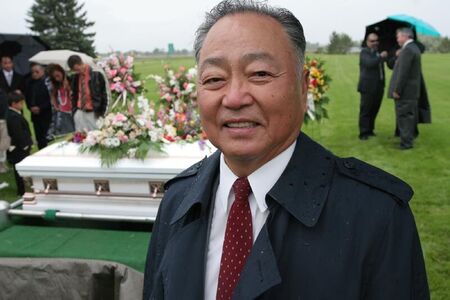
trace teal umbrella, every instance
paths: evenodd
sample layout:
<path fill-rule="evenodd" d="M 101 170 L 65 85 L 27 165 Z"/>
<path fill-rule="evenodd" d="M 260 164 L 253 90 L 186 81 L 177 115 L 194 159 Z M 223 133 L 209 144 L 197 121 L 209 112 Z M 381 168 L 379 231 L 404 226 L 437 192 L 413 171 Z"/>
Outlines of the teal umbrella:
<path fill-rule="evenodd" d="M 416 30 L 417 34 L 425 35 L 429 36 L 440 37 L 440 33 L 432 26 L 424 21 L 408 15 L 402 14 L 397 15 L 389 16 L 388 19 L 406 22 L 414 26 Z"/>

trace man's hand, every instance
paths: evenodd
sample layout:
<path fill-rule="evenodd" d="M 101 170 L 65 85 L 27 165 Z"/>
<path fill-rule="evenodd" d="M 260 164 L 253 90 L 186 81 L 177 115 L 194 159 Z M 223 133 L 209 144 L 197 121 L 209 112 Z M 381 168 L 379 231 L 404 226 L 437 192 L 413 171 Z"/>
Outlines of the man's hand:
<path fill-rule="evenodd" d="M 38 115 L 40 112 L 40 108 L 38 106 L 34 106 L 30 108 L 31 112 L 36 115 Z"/>
<path fill-rule="evenodd" d="M 401 49 L 397 49 L 399 50 L 396 50 L 395 55 L 398 57 L 401 51 Z"/>
<path fill-rule="evenodd" d="M 380 53 L 380 57 L 383 58 L 387 58 L 388 54 L 388 52 L 387 51 L 383 51 Z"/>
<path fill-rule="evenodd" d="M 393 95 L 394 99 L 400 99 L 400 95 L 396 92 L 393 92 Z"/>

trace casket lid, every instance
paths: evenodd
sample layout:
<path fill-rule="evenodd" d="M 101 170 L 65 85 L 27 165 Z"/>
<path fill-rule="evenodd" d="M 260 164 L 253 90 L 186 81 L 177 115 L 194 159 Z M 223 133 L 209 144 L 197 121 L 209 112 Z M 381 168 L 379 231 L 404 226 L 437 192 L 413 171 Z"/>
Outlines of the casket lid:
<path fill-rule="evenodd" d="M 68 142 L 59 142 L 51 145 L 29 156 L 16 165 L 17 169 L 21 176 L 47 176 L 70 177 L 85 177 L 94 178 L 98 177 L 119 178 L 140 178 L 149 176 L 154 178 L 169 179 L 197 162 L 207 156 L 213 153 L 216 149 L 208 141 L 203 148 L 197 143 L 173 143 L 164 145 L 163 152 L 159 152 L 151 151 L 145 160 L 131 159 L 121 159 L 117 163 L 110 167 L 102 167 L 101 162 L 98 155 L 79 152 L 79 144 Z"/>

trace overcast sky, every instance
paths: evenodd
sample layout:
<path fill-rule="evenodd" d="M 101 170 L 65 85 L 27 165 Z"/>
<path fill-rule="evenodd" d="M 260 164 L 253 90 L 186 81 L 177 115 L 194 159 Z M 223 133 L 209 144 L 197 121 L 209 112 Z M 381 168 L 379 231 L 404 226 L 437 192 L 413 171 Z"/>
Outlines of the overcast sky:
<path fill-rule="evenodd" d="M 84 1 L 89 21 L 96 21 L 92 31 L 96 32 L 95 43 L 98 52 L 133 50 L 152 51 L 155 47 L 166 48 L 169 42 L 174 43 L 176 49 L 192 49 L 195 28 L 200 24 L 205 12 L 220 1 L 214 0 L 194 1 L 176 0 L 79 0 L 80 4 Z M 424 20 L 432 25 L 444 36 L 450 36 L 450 1 L 443 0 L 294 0 L 268 0 L 270 4 L 287 8 L 293 12 L 303 24 L 307 41 L 314 43 L 326 44 L 332 31 L 348 33 L 355 41 L 363 38 L 365 25 L 374 23 L 394 14 L 408 14 Z M 27 26 L 25 19 L 34 0 L 0 0 L 0 33 L 31 33 Z"/>

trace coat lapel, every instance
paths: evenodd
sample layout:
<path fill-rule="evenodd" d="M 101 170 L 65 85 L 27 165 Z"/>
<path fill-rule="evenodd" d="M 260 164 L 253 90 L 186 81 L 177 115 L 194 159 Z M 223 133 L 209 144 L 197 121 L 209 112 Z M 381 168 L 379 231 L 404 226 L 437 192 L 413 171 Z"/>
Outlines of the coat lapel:
<path fill-rule="evenodd" d="M 199 169 L 192 185 L 184 196 L 182 201 L 173 217 L 171 221 L 171 226 L 179 227 L 170 239 L 167 249 L 164 255 L 163 270 L 163 276 L 168 275 L 165 281 L 165 287 L 167 299 L 202 299 L 204 292 L 204 273 L 205 255 L 207 247 L 209 223 L 209 208 L 211 200 L 214 195 L 215 183 L 218 172 L 219 157 L 220 153 L 217 152 L 209 158 L 204 160 L 201 164 L 193 167 Z"/>
<path fill-rule="evenodd" d="M 278 284 L 282 283 L 283 278 L 280 274 L 277 261 L 282 248 L 284 235 L 291 220 L 296 220 L 311 228 L 316 225 L 326 201 L 331 182 L 334 165 L 334 156 L 329 152 L 303 134 L 298 137 L 295 151 L 287 167 L 277 182 L 266 197 L 270 212 L 268 219 L 259 234 L 246 264 L 241 274 L 233 299 L 254 299 Z"/>
<path fill-rule="evenodd" d="M 266 223 L 261 230 L 257 238 L 242 272 L 238 284 L 235 289 L 233 299 L 254 299 L 269 289 L 278 284 L 281 283 L 281 279 L 278 268 L 276 256 L 271 245 L 271 244 Z"/>
<path fill-rule="evenodd" d="M 277 182 L 267 195 L 266 200 L 270 209 L 270 203 L 274 202 L 281 206 L 299 221 L 309 227 L 315 226 L 325 205 L 333 174 L 334 164 L 334 155 L 302 133 L 298 139 L 295 151 L 287 167 Z"/>

